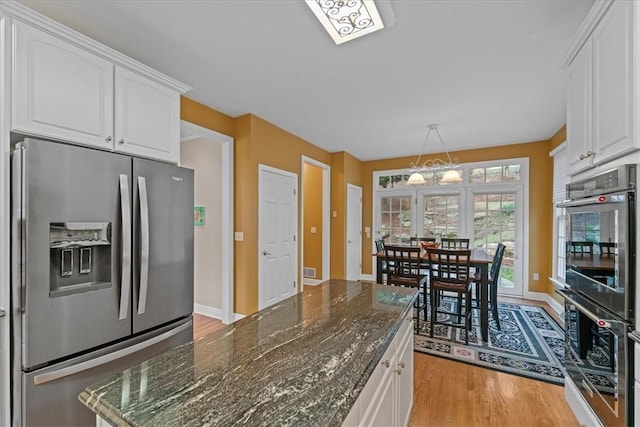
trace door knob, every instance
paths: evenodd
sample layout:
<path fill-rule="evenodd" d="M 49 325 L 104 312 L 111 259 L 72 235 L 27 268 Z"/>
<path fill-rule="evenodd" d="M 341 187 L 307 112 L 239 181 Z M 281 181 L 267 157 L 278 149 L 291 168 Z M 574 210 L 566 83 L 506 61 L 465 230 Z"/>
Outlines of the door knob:
<path fill-rule="evenodd" d="M 265 256 L 269 255 L 273 255 L 271 253 L 265 250 L 261 253 Z"/>
<path fill-rule="evenodd" d="M 5 317 L 6 313 L 4 309 L 2 308 L 0 308 L 0 317 Z"/>

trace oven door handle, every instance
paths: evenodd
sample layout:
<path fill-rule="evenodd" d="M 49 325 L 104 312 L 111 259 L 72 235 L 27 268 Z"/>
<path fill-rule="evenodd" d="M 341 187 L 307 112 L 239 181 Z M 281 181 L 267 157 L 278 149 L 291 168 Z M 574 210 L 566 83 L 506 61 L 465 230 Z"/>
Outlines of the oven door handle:
<path fill-rule="evenodd" d="M 603 197 L 607 197 L 604 201 L 600 200 L 600 196 L 591 197 L 583 199 L 561 202 L 560 202 L 555 205 L 559 208 L 565 208 L 578 207 L 588 205 L 601 205 L 623 203 L 627 201 L 627 197 L 626 193 L 621 194 L 620 193 L 616 194 L 609 194 Z"/>
<path fill-rule="evenodd" d="M 574 305 L 583 313 L 593 321 L 597 323 L 597 324 L 602 321 L 609 323 L 613 323 L 627 325 L 631 323 L 623 321 L 619 319 L 609 318 L 605 318 L 599 317 L 586 307 L 585 305 L 578 302 L 570 296 L 574 293 L 566 290 L 555 290 L 559 294 L 570 303 Z"/>

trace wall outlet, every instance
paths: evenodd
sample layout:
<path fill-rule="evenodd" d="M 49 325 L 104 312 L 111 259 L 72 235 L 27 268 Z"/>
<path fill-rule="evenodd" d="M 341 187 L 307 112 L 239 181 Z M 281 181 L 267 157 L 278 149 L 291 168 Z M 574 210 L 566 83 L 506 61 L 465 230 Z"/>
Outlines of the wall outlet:
<path fill-rule="evenodd" d="M 243 241 L 244 239 L 244 233 L 242 232 L 236 232 L 235 231 L 234 236 L 235 241 Z"/>
<path fill-rule="evenodd" d="M 317 228 L 315 227 L 310 227 L 310 233 L 314 234 L 317 233 Z"/>
<path fill-rule="evenodd" d="M 539 274 L 537 273 L 533 273 L 533 279 L 534 281 L 538 281 L 539 279 Z"/>

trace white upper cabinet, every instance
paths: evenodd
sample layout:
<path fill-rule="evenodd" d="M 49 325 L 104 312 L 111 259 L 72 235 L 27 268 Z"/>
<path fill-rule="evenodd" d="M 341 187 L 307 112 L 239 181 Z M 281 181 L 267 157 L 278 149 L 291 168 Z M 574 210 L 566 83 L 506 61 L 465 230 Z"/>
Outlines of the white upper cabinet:
<path fill-rule="evenodd" d="M 180 125 L 180 94 L 188 91 L 188 87 L 117 52 L 39 15 L 33 26 L 16 19 L 12 21 L 13 52 L 12 109 L 12 131 L 19 133 L 90 146 L 175 163 L 179 163 Z M 16 6 L 15 13 L 30 13 Z"/>
<path fill-rule="evenodd" d="M 112 147 L 113 123 L 113 64 L 87 51 L 16 20 L 13 27 L 14 47 L 13 104 L 13 130 L 46 137 L 51 137 L 104 148 Z"/>
<path fill-rule="evenodd" d="M 634 148 L 632 125 L 633 99 L 633 84 L 632 77 L 634 70 L 632 62 L 633 52 L 633 4 L 629 1 L 615 1 L 593 33 L 593 140 L 595 149 L 597 153 L 596 161 L 600 162 L 627 153 Z"/>
<path fill-rule="evenodd" d="M 571 66 L 567 91 L 567 140 L 572 141 L 568 146 L 569 169 L 573 174 L 593 166 L 593 156 L 590 127 L 591 119 L 591 86 L 592 82 L 591 75 L 591 56 L 590 41 L 587 41 L 587 45 L 578 53 Z"/>
<path fill-rule="evenodd" d="M 116 66 L 115 73 L 115 149 L 130 154 L 170 161 L 178 160 L 180 131 L 179 124 L 179 95 L 174 91 L 132 72 Z"/>
<path fill-rule="evenodd" d="M 635 61 L 640 57 L 634 36 L 635 27 L 639 24 L 637 5 L 632 1 L 619 0 L 615 1 L 597 1 L 579 32 L 565 61 L 570 70 L 567 98 L 567 134 L 569 161 L 569 173 L 573 175 L 625 155 L 640 148 L 640 142 L 634 132 L 634 111 L 638 111 L 637 96 L 639 79 L 635 70 Z"/>

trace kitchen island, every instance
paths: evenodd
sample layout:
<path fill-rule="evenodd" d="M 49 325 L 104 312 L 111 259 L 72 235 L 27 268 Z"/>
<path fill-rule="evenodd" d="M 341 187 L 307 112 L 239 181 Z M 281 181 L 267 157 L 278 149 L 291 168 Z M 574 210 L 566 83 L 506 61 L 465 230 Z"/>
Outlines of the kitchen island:
<path fill-rule="evenodd" d="M 79 396 L 80 401 L 111 425 L 139 426 L 198 425 L 325 425 L 360 424 L 364 416 L 371 417 L 377 412 L 395 414 L 397 410 L 372 408 L 371 402 L 389 403 L 390 383 L 401 377 L 403 367 L 407 369 L 402 387 L 394 383 L 396 394 L 409 395 L 409 406 L 412 393 L 412 366 L 406 367 L 395 354 L 398 331 L 403 331 L 404 342 L 411 341 L 412 307 L 417 294 L 413 289 L 342 280 L 330 280 L 244 318 L 210 334 L 131 368 L 118 375 L 86 388 Z"/>

